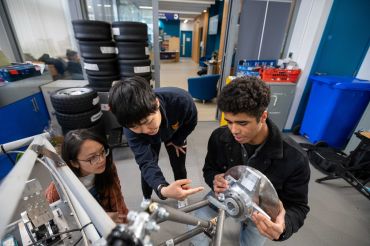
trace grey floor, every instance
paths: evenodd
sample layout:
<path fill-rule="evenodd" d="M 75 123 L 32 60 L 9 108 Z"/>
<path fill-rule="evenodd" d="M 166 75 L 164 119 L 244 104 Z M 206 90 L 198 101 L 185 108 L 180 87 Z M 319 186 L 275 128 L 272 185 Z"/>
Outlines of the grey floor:
<path fill-rule="evenodd" d="M 321 184 L 314 182 L 314 180 L 324 175 L 311 166 L 311 181 L 309 187 L 309 203 L 311 210 L 302 229 L 288 240 L 284 242 L 276 242 L 268 241 L 265 245 L 287 245 L 291 246 L 296 245 L 305 246 L 317 245 L 370 246 L 370 201 L 349 185 L 343 180 L 336 180 Z M 190 199 L 190 203 L 200 200 L 209 190 L 203 179 L 201 170 L 206 152 L 208 138 L 213 129 L 218 127 L 218 122 L 199 122 L 195 130 L 190 136 L 188 140 L 187 168 L 188 176 L 193 182 L 194 187 L 201 185 L 206 188 L 204 192 L 193 195 Z M 124 196 L 129 209 L 138 210 L 142 198 L 139 169 L 129 148 L 114 149 L 114 156 L 121 181 Z M 185 231 L 185 226 L 171 222 L 166 222 L 161 224 L 161 228 L 159 232 L 153 234 L 152 239 L 155 245 L 171 238 Z M 229 217 L 226 223 L 222 245 L 238 245 L 237 239 L 239 231 L 237 224 Z M 160 166 L 167 180 L 171 182 L 173 178 L 166 151 L 162 148 L 160 156 Z M 166 200 L 165 203 L 175 206 L 176 202 L 172 200 Z M 153 198 L 158 199 L 154 193 Z M 187 245 L 186 242 L 181 245 Z"/>

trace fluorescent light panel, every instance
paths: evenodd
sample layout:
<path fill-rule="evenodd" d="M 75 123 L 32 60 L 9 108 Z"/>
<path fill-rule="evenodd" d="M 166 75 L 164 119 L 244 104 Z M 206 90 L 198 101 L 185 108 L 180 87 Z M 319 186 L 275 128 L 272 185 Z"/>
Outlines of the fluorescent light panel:
<path fill-rule="evenodd" d="M 139 6 L 140 9 L 152 9 L 152 6 Z"/>

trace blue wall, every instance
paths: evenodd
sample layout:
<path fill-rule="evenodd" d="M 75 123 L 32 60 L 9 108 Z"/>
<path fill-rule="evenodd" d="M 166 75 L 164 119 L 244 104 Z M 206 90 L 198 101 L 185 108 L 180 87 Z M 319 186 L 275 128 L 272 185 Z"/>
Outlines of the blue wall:
<path fill-rule="evenodd" d="M 159 26 L 166 34 L 167 35 L 178 37 L 180 36 L 180 20 L 159 20 Z"/>
<path fill-rule="evenodd" d="M 224 2 L 222 1 L 216 1 L 214 5 L 211 5 L 210 9 L 209 10 L 209 18 L 218 15 L 218 23 L 217 34 L 215 35 L 211 35 L 207 34 L 206 54 L 206 57 L 211 57 L 212 53 L 217 50 L 219 49 L 221 32 L 221 28 L 223 11 Z"/>

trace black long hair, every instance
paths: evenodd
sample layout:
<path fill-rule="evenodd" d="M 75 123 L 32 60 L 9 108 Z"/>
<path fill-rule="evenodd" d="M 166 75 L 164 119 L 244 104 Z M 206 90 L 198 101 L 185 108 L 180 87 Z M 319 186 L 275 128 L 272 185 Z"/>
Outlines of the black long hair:
<path fill-rule="evenodd" d="M 151 114 L 156 112 L 158 109 L 158 107 L 155 94 L 149 83 L 142 77 L 134 76 L 118 82 L 110 89 L 109 96 L 109 105 L 113 114 L 115 115 L 119 123 L 123 126 L 129 128 L 139 124 L 143 120 Z"/>
<path fill-rule="evenodd" d="M 65 135 L 63 144 L 62 145 L 62 157 L 63 159 L 75 174 L 79 178 L 80 174 L 79 168 L 77 168 L 72 165 L 72 161 L 78 162 L 77 157 L 80 151 L 82 145 L 84 141 L 88 140 L 92 140 L 102 144 L 105 149 L 109 149 L 106 139 L 94 132 L 90 131 L 86 129 L 77 129 L 69 132 Z M 99 194 L 103 195 L 105 190 L 110 188 L 113 183 L 113 163 L 111 150 L 109 154 L 106 158 L 106 166 L 104 172 L 100 174 L 96 174 L 95 179 L 95 186 Z"/>

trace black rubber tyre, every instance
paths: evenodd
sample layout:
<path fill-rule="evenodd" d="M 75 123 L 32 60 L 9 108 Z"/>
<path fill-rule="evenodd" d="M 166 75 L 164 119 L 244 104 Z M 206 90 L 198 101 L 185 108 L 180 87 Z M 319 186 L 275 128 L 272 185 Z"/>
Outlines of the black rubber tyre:
<path fill-rule="evenodd" d="M 87 75 L 98 76 L 112 76 L 117 75 L 119 74 L 119 70 L 117 62 L 117 59 L 84 59 L 84 68 L 86 72 Z"/>
<path fill-rule="evenodd" d="M 113 41 L 101 41 L 97 42 L 87 41 L 80 41 L 79 44 L 81 57 L 82 57 L 86 59 L 103 59 L 116 58 L 117 56 L 118 50 Z"/>
<path fill-rule="evenodd" d="M 90 87 L 111 87 L 113 81 L 119 80 L 120 78 L 120 76 L 93 76 L 87 75 Z"/>
<path fill-rule="evenodd" d="M 137 76 L 146 77 L 151 76 L 151 61 L 149 60 L 118 60 L 120 69 L 120 73 L 121 77 L 131 77 L 136 75 Z"/>
<path fill-rule="evenodd" d="M 111 88 L 111 86 L 107 87 L 101 87 L 91 86 L 89 85 L 88 87 L 98 92 L 109 92 L 109 91 Z"/>
<path fill-rule="evenodd" d="M 96 91 L 89 88 L 83 88 L 77 87 L 79 88 L 67 88 L 59 90 L 50 95 L 51 102 L 55 110 L 60 113 L 67 113 L 71 114 L 85 112 L 90 110 L 96 106 L 99 102 L 99 97 Z"/>
<path fill-rule="evenodd" d="M 87 129 L 100 135 L 101 136 L 106 137 L 104 122 L 104 120 L 103 119 L 99 119 L 95 124 L 88 128 L 81 128 L 83 129 Z M 82 129 L 80 128 L 71 128 L 73 129 L 66 128 L 62 128 L 63 135 L 66 135 L 69 131 L 78 129 Z"/>
<path fill-rule="evenodd" d="M 111 26 L 109 23 L 101 21 L 89 20 L 73 20 L 72 23 L 75 36 L 75 38 L 81 41 L 97 41 L 97 40 L 101 41 L 105 40 L 109 41 L 112 39 Z"/>
<path fill-rule="evenodd" d="M 113 22 L 112 24 L 112 28 L 113 36 L 116 41 L 130 41 L 128 42 L 137 41 L 147 41 L 148 37 L 147 25 L 144 23 L 138 22 L 121 21 L 117 22 Z"/>
<path fill-rule="evenodd" d="M 97 105 L 96 107 L 86 112 L 75 114 L 68 114 L 56 112 L 56 117 L 58 121 L 62 128 L 69 129 L 89 128 L 90 127 L 94 125 L 101 117 L 102 116 L 102 112 L 100 108 L 100 105 Z"/>
<path fill-rule="evenodd" d="M 119 52 L 118 53 L 118 59 L 127 60 L 141 60 L 148 59 L 149 57 L 149 51 L 147 42 L 117 42 L 116 44 Z"/>

